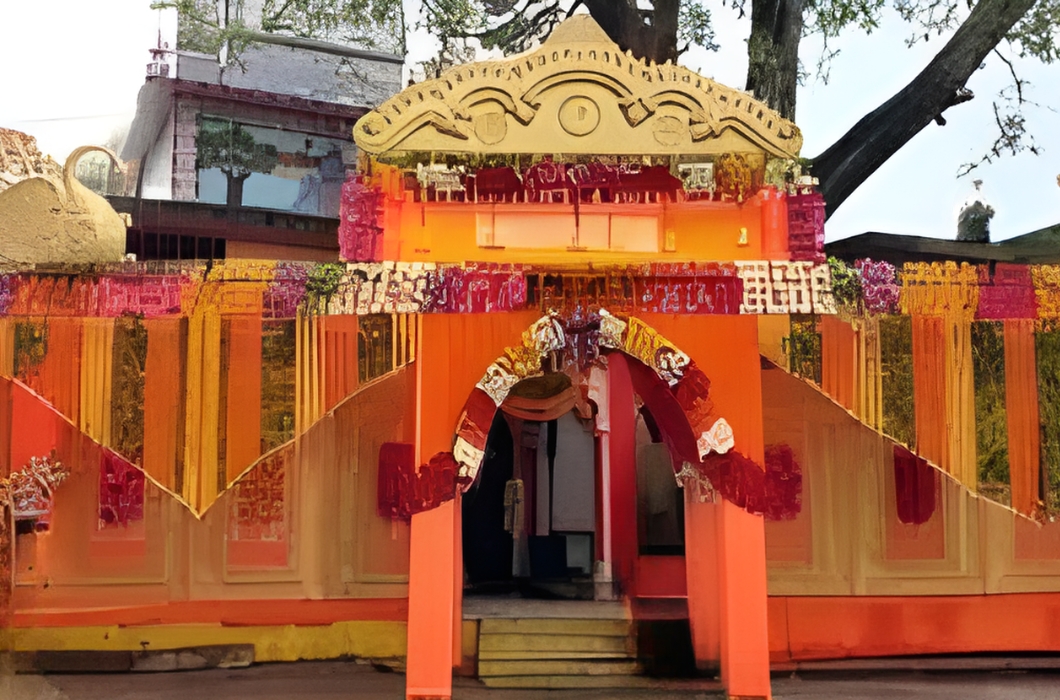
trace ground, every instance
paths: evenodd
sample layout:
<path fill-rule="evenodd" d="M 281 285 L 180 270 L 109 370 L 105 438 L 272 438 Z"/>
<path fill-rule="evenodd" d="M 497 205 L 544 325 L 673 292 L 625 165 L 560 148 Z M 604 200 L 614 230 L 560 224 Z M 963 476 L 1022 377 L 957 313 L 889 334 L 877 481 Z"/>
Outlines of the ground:
<path fill-rule="evenodd" d="M 404 678 L 401 674 L 377 672 L 371 666 L 339 662 L 305 662 L 301 663 L 261 665 L 239 670 L 216 670 L 175 673 L 135 673 L 33 676 L 0 676 L 0 698 L 7 700 L 185 700 L 191 698 L 276 700 L 293 698 L 379 700 L 399 700 L 403 698 Z M 1060 674 L 1036 672 L 970 672 L 952 673 L 894 672 L 882 673 L 793 675 L 773 678 L 774 700 L 869 700 L 901 698 L 924 700 L 1007 700 L 1015 697 L 1032 700 L 1060 700 Z M 461 700 L 596 700 L 617 698 L 653 700 L 715 698 L 715 693 L 700 692 L 690 685 L 679 689 L 577 691 L 500 691 L 487 689 L 474 681 L 459 678 L 454 685 L 454 698 Z"/>

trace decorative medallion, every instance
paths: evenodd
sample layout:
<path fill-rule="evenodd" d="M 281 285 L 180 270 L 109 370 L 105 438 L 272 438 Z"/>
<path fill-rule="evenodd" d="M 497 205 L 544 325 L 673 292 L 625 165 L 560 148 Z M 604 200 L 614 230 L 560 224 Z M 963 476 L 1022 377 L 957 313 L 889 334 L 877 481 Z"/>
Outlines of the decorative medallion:
<path fill-rule="evenodd" d="M 655 139 L 660 145 L 667 146 L 675 146 L 681 144 L 688 132 L 688 127 L 679 119 L 673 116 L 663 116 L 655 120 L 653 127 L 653 135 Z"/>
<path fill-rule="evenodd" d="M 599 106 L 590 98 L 582 96 L 575 96 L 567 99 L 560 107 L 558 116 L 561 127 L 568 133 L 575 136 L 584 136 L 593 132 L 599 124 L 600 118 Z"/>
<path fill-rule="evenodd" d="M 474 117 L 473 122 L 475 133 L 481 142 L 488 145 L 492 145 L 500 142 L 506 136 L 507 130 L 507 124 L 504 112 L 488 112 Z"/>

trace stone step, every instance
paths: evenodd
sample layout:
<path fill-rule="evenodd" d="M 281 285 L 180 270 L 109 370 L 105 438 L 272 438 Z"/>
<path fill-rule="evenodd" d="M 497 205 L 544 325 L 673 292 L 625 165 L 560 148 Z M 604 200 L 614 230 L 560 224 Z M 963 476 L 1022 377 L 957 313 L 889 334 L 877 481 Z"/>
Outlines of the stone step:
<path fill-rule="evenodd" d="M 528 675 L 526 676 L 509 676 L 481 678 L 482 683 L 491 688 L 536 689 L 661 689 L 658 680 L 641 676 L 619 675 L 567 676 L 569 675 L 543 676 Z M 718 692 L 711 687 L 711 694 Z M 653 691 L 653 698 L 658 697 Z"/>
<path fill-rule="evenodd" d="M 553 658 L 565 658 L 568 652 L 623 654 L 631 657 L 636 653 L 635 640 L 629 637 L 568 634 L 479 634 L 479 658 L 488 658 L 492 652 L 553 652 Z"/>
<path fill-rule="evenodd" d="M 480 623 L 480 634 L 513 634 L 586 635 L 616 637 L 626 637 L 630 635 L 632 628 L 631 622 L 627 620 L 601 619 L 525 618 L 517 619 L 494 618 L 483 618 Z"/>
<path fill-rule="evenodd" d="M 610 660 L 602 659 L 593 659 L 531 660 L 521 659 L 519 660 L 480 660 L 478 667 L 479 678 L 484 680 L 488 677 L 518 676 L 595 676 L 604 675 L 629 676 L 639 674 L 641 670 L 640 666 L 635 660 L 623 659 Z"/>
<path fill-rule="evenodd" d="M 620 651 L 611 652 L 599 651 L 567 651 L 557 652 L 553 650 L 531 651 L 524 650 L 506 651 L 489 651 L 485 653 L 480 652 L 478 656 L 480 662 L 486 660 L 492 661 L 517 660 L 629 660 L 634 656 L 625 648 Z"/>

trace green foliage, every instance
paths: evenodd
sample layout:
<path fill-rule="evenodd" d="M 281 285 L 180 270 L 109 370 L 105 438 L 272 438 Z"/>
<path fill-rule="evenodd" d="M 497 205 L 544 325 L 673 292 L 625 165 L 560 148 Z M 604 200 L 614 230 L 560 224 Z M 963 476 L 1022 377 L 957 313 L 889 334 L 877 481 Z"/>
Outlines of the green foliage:
<path fill-rule="evenodd" d="M 848 266 L 844 261 L 830 256 L 827 261 L 831 272 L 833 296 L 839 308 L 848 313 L 855 314 L 860 309 L 862 296 L 862 288 L 860 276 L 855 268 Z"/>
<path fill-rule="evenodd" d="M 1025 16 L 1016 25 L 1006 38 L 1010 42 L 1016 46 L 1021 57 L 1033 56 L 1045 63 L 1051 63 L 1060 58 L 1060 0 L 1039 0 Z"/>
<path fill-rule="evenodd" d="M 914 31 L 907 44 L 912 45 L 921 40 L 925 41 L 933 34 L 940 35 L 945 32 L 954 29 L 961 21 L 960 11 L 961 4 L 952 0 L 896 0 L 894 7 L 902 19 L 914 27 Z"/>
<path fill-rule="evenodd" d="M 915 409 L 913 383 L 912 337 L 912 321 L 910 316 L 881 316 L 879 322 L 880 351 L 882 386 L 882 425 L 884 433 L 909 447 L 915 447 Z"/>
<path fill-rule="evenodd" d="M 250 26 L 243 21 L 243 0 L 228 0 L 220 3 L 213 0 L 156 0 L 151 8 L 176 8 L 179 18 L 177 43 L 179 49 L 216 55 L 226 46 L 231 57 L 238 57 L 253 40 L 255 31 L 322 40 L 402 55 L 405 51 L 405 33 L 402 0 L 264 0 L 260 27 Z"/>
<path fill-rule="evenodd" d="M 812 315 L 791 315 L 790 336 L 783 338 L 783 346 L 789 357 L 789 366 L 792 373 L 819 385 L 821 381 L 822 366 L 821 345 L 821 335 L 816 328 L 816 317 Z"/>
<path fill-rule="evenodd" d="M 852 26 L 870 33 L 879 26 L 884 0 L 810 0 L 806 5 L 805 23 L 808 30 L 821 34 L 827 38 L 837 37 L 842 31 Z"/>
<path fill-rule="evenodd" d="M 402 55 L 405 51 L 404 26 L 401 0 L 265 0 L 262 10 L 262 27 L 263 31 L 351 44 L 362 48 L 386 51 Z"/>
<path fill-rule="evenodd" d="M 1060 328 L 1043 327 L 1036 335 L 1036 357 L 1038 384 L 1039 414 L 1041 429 L 1041 455 L 1042 483 L 1045 492 L 1040 496 L 1048 513 L 1060 512 Z"/>
<path fill-rule="evenodd" d="M 693 46 L 698 46 L 711 51 L 717 51 L 720 47 L 715 41 L 715 34 L 710 10 L 700 3 L 687 0 L 680 4 L 678 23 L 678 53 L 682 54 Z"/>
<path fill-rule="evenodd" d="M 278 151 L 274 145 L 257 143 L 252 134 L 238 124 L 229 120 L 206 118 L 201 122 L 196 141 L 198 167 L 202 169 L 219 168 L 228 178 L 246 178 L 253 172 L 264 173 L 271 172 L 278 162 Z"/>
<path fill-rule="evenodd" d="M 263 453 L 281 445 L 294 438 L 295 406 L 296 346 L 295 324 L 293 320 L 263 322 L 262 335 L 262 366 L 261 413 L 261 449 Z"/>
<path fill-rule="evenodd" d="M 1010 503 L 1007 417 L 1005 407 L 1005 371 L 1003 323 L 994 321 L 972 322 L 971 336 L 974 381 L 978 477 L 981 491 L 1002 502 Z"/>
<path fill-rule="evenodd" d="M 311 312 L 319 310 L 322 305 L 327 303 L 334 294 L 338 291 L 345 269 L 343 265 L 338 263 L 321 263 L 313 268 L 309 273 L 306 285 L 306 308 Z"/>
<path fill-rule="evenodd" d="M 14 333 L 14 375 L 24 382 L 36 372 L 45 359 L 48 351 L 48 328 L 45 322 L 22 321 L 15 324 Z"/>
<path fill-rule="evenodd" d="M 581 2 L 570 0 L 549 0 L 545 2 L 534 0 L 423 0 L 424 24 L 442 41 L 443 53 L 452 52 L 457 41 L 476 38 L 486 49 L 500 49 L 507 53 L 524 51 L 543 39 L 561 22 L 572 14 Z M 682 0 L 679 7 L 676 40 L 679 53 L 683 53 L 693 46 L 698 46 L 714 51 L 717 47 L 710 9 L 698 0 Z M 652 3 L 639 3 L 640 12 L 648 19 L 653 11 Z"/>
<path fill-rule="evenodd" d="M 112 365 L 111 427 L 112 433 L 111 445 L 120 454 L 137 464 L 142 464 L 144 439 L 144 395 L 148 337 L 147 330 L 139 317 L 124 317 L 115 320 Z"/>
<path fill-rule="evenodd" d="M 177 48 L 186 51 L 217 55 L 226 40 L 225 19 L 220 13 L 221 6 L 213 0 L 161 0 L 151 4 L 152 9 L 176 9 L 178 14 Z M 229 21 L 228 30 L 232 30 L 232 23 Z"/>

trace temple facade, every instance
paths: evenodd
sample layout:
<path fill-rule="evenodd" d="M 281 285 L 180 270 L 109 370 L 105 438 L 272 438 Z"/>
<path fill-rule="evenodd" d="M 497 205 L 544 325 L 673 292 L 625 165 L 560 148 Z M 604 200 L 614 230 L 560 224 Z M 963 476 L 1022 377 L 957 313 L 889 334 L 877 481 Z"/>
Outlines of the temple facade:
<path fill-rule="evenodd" d="M 474 675 L 493 687 L 629 686 L 665 674 L 716 676 L 729 696 L 769 698 L 771 665 L 848 657 L 1060 650 L 1060 527 L 1052 523 L 1060 480 L 1055 320 L 1060 316 L 1060 271 L 1050 265 L 964 258 L 825 261 L 822 198 L 797 168 L 800 130 L 754 99 L 678 66 L 647 64 L 622 53 L 587 16 L 575 16 L 530 53 L 455 68 L 400 92 L 356 122 L 360 172 L 341 185 L 340 263 L 232 259 L 113 263 L 89 268 L 24 266 L 0 276 L 0 451 L 4 642 L 12 651 L 130 651 L 247 644 L 257 662 L 357 656 L 405 669 L 408 698 L 450 698 L 454 673 Z"/>

